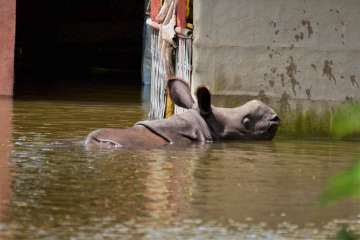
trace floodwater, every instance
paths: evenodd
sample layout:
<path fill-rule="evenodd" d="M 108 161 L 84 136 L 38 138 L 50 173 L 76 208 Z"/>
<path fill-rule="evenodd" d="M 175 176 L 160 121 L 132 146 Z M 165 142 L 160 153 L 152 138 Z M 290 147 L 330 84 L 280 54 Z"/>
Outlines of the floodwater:
<path fill-rule="evenodd" d="M 47 99 L 30 97 L 13 100 L 0 99 L 0 239 L 198 239 L 331 239 L 342 226 L 346 225 L 355 232 L 360 233 L 360 203 L 348 199 L 326 207 L 319 207 L 318 201 L 328 178 L 350 167 L 360 150 L 360 142 L 317 140 L 297 140 L 278 137 L 272 142 L 234 142 L 176 147 L 172 146 L 150 150 L 108 150 L 88 151 L 83 145 L 84 138 L 91 130 L 102 127 L 127 127 L 146 116 L 147 101 L 142 101 L 138 91 L 125 89 L 114 93 L 117 97 L 100 98 L 93 94 L 66 99 L 49 95 Z M 104 101 L 92 101 L 88 99 L 101 99 Z"/>

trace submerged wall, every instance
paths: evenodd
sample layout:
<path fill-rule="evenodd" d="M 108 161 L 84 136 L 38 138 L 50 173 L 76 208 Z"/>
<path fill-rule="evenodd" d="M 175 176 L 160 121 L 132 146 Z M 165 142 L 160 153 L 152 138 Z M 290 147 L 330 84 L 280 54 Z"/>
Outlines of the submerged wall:
<path fill-rule="evenodd" d="M 15 35 L 15 20 L 16 0 L 0 0 L 0 95 L 4 95 L 11 96 L 13 92 L 13 75 L 14 57 Z"/>
<path fill-rule="evenodd" d="M 194 38 L 193 77 L 194 87 L 205 83 L 215 95 L 215 100 L 217 104 L 229 106 L 236 105 L 250 98 L 257 97 L 275 107 L 284 121 L 284 128 L 286 132 L 301 134 L 314 133 L 326 135 L 331 125 L 330 121 L 335 106 L 340 103 L 360 99 L 360 1 L 356 0 L 236 0 L 219 1 L 215 0 L 194 1 Z"/>

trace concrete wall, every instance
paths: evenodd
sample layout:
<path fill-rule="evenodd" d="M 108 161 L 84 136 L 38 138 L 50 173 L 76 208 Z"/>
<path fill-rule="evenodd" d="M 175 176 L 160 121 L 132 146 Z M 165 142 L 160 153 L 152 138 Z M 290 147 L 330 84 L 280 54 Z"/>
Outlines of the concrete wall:
<path fill-rule="evenodd" d="M 15 21 L 16 0 L 0 0 L 0 95 L 12 95 L 13 91 L 13 76 L 14 56 L 15 34 Z"/>
<path fill-rule="evenodd" d="M 299 122 L 301 132 L 315 129 L 326 133 L 334 105 L 346 101 L 350 101 L 360 98 L 360 0 L 229 0 L 223 1 L 211 0 L 194 1 L 194 49 L 193 70 L 194 87 L 203 84 L 208 85 L 215 95 L 216 102 L 221 105 L 235 105 L 249 98 L 257 97 L 272 105 L 279 111 L 290 127 L 295 122 Z M 304 118 L 317 123 L 309 129 L 304 129 L 307 123 L 303 122 Z M 295 116 L 294 112 L 303 113 Z"/>

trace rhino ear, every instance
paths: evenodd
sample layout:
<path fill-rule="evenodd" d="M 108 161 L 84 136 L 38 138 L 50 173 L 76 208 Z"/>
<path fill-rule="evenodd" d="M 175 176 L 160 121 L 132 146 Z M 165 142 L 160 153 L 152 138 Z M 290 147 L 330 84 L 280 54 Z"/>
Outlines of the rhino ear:
<path fill-rule="evenodd" d="M 170 91 L 170 95 L 175 104 L 181 107 L 188 109 L 192 108 L 194 101 L 191 95 L 191 91 L 189 85 L 185 82 L 182 80 L 176 78 L 174 79 L 169 79 L 167 84 L 168 86 L 168 90 Z"/>
<path fill-rule="evenodd" d="M 211 94 L 207 87 L 202 86 L 197 89 L 196 93 L 198 104 L 198 105 L 200 112 L 201 115 L 207 115 L 211 113 L 212 112 L 211 105 Z"/>

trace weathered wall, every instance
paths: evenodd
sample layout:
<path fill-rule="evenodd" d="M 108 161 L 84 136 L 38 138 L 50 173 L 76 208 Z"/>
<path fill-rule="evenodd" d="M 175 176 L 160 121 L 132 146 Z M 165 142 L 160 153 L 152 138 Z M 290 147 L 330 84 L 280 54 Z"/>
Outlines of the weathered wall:
<path fill-rule="evenodd" d="M 13 89 L 13 76 L 14 56 L 15 34 L 15 18 L 16 0 L 0 0 L 0 95 L 12 95 Z"/>
<path fill-rule="evenodd" d="M 234 105 L 247 99 L 257 96 L 275 107 L 290 126 L 294 126 L 294 121 L 301 127 L 300 131 L 317 130 L 326 132 L 330 125 L 329 121 L 332 111 L 332 106 L 337 103 L 360 98 L 360 1 L 354 0 L 231 0 L 224 1 L 211 0 L 194 1 L 194 64 L 193 78 L 195 87 L 202 84 L 207 84 L 216 95 L 215 99 L 219 104 Z M 309 127 L 307 121 L 315 125 Z M 302 115 L 294 114 L 301 111 Z"/>

